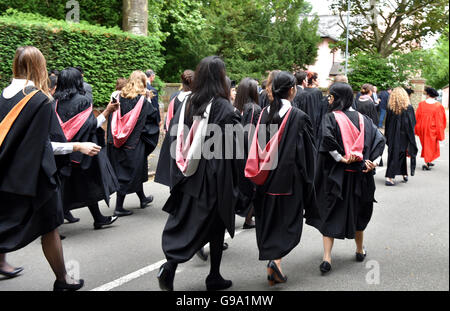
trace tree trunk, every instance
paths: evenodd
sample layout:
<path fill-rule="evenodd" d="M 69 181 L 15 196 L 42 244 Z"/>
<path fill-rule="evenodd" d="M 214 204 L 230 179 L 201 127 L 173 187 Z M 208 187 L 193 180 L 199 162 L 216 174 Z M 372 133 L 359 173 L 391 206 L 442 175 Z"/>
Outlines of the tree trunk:
<path fill-rule="evenodd" d="M 148 0 L 123 0 L 123 30 L 134 34 L 139 35 L 147 36 L 148 32 Z"/>

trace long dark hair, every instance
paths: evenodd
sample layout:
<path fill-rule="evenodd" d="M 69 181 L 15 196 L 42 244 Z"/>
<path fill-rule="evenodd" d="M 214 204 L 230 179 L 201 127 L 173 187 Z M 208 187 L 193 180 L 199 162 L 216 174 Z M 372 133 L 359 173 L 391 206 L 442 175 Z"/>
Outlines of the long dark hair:
<path fill-rule="evenodd" d="M 286 99 L 289 97 L 289 93 L 290 89 L 296 85 L 296 80 L 294 76 L 290 73 L 285 71 L 282 71 L 275 76 L 272 85 L 272 92 L 274 100 L 270 104 L 270 110 L 267 122 L 276 124 L 280 122 L 280 117 L 278 113 L 282 106 L 282 99 Z"/>
<path fill-rule="evenodd" d="M 210 56 L 201 60 L 197 67 L 194 75 L 195 77 L 192 88 L 192 95 L 189 99 L 187 105 L 188 116 L 189 120 L 192 120 L 194 116 L 202 116 L 205 111 L 207 106 L 210 102 L 211 99 L 222 98 L 229 100 L 230 94 L 230 90 L 227 85 L 225 63 L 217 56 Z"/>
<path fill-rule="evenodd" d="M 236 98 L 234 104 L 235 107 L 241 112 L 243 112 L 245 104 L 250 103 L 258 103 L 259 100 L 258 95 L 258 85 L 256 80 L 247 77 L 242 80 L 239 84 L 237 90 Z"/>
<path fill-rule="evenodd" d="M 350 85 L 346 83 L 337 82 L 332 85 L 329 90 L 329 94 L 334 97 L 333 105 L 329 105 L 328 111 L 330 112 L 338 110 L 339 111 L 346 110 L 352 106 L 354 98 L 353 91 Z"/>
<path fill-rule="evenodd" d="M 69 67 L 61 71 L 58 77 L 57 86 L 54 96 L 55 100 L 64 101 L 69 100 L 77 94 L 84 95 L 86 94 L 83 84 L 83 78 L 81 72 L 73 67 Z"/>

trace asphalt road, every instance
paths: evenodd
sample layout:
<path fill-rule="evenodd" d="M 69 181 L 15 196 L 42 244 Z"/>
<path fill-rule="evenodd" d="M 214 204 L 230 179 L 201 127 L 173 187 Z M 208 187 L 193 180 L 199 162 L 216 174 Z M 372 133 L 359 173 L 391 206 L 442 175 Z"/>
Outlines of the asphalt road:
<path fill-rule="evenodd" d="M 442 144 L 441 155 L 432 171 L 421 171 L 423 160 L 418 158 L 418 168 L 415 175 L 407 184 L 399 183 L 394 187 L 385 187 L 384 182 L 384 168 L 380 168 L 376 177 L 377 188 L 376 197 L 379 203 L 375 205 L 373 217 L 365 233 L 365 243 L 368 255 L 364 264 L 354 261 L 354 240 L 336 240 L 333 252 L 333 270 L 328 276 L 321 276 L 318 268 L 322 257 L 322 241 L 320 233 L 312 227 L 305 226 L 300 244 L 283 260 L 283 271 L 290 277 L 286 284 L 269 287 L 266 278 L 266 262 L 259 261 L 254 230 L 242 230 L 243 218 L 237 217 L 236 225 L 237 233 L 234 239 L 226 239 L 230 246 L 224 253 L 221 270 L 224 277 L 234 281 L 231 290 L 240 291 L 254 290 L 295 291 L 323 290 L 327 291 L 344 290 L 358 291 L 435 290 L 449 290 L 449 152 L 448 139 Z M 64 253 L 70 272 L 77 272 L 87 281 L 83 290 L 140 291 L 152 291 L 159 290 L 156 278 L 159 266 L 165 261 L 161 246 L 161 234 L 168 215 L 161 210 L 169 192 L 167 188 L 149 181 L 145 186 L 146 193 L 155 195 L 155 200 L 147 209 L 139 210 L 137 195 L 126 197 L 125 206 L 134 211 L 134 215 L 119 219 L 113 226 L 100 230 L 93 230 L 93 221 L 87 208 L 76 210 L 73 215 L 82 219 L 79 223 L 61 225 L 60 232 L 68 238 L 63 241 Z M 11 280 L 0 280 L 0 290 L 29 290 L 34 291 L 51 290 L 54 278 L 41 250 L 40 239 L 25 248 L 8 255 L 8 260 L 11 264 L 25 268 L 22 276 Z M 181 265 L 175 279 L 175 290 L 200 291 L 205 290 L 204 280 L 209 271 L 209 263 L 195 257 L 190 261 Z M 102 203 L 101 208 L 105 215 L 112 214 L 115 201 L 114 196 L 111 209 Z"/>

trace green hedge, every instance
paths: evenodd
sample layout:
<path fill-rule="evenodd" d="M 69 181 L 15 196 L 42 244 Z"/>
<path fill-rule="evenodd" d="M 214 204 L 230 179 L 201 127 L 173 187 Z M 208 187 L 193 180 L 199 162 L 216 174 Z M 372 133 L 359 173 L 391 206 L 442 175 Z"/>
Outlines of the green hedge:
<path fill-rule="evenodd" d="M 88 22 L 91 24 L 97 24 L 108 27 L 121 26 L 122 24 L 122 0 L 78 0 L 80 8 L 80 19 Z M 66 4 L 69 0 L 0 0 L 0 12 L 4 12 L 8 9 L 15 9 L 22 12 L 29 13 L 35 13 L 52 18 L 62 20 L 66 20 L 66 15 L 69 9 L 66 9 Z"/>
<path fill-rule="evenodd" d="M 101 106 L 108 102 L 110 94 L 114 91 L 115 83 L 118 77 L 127 77 L 134 70 L 144 70 L 151 68 L 158 72 L 165 63 L 161 53 L 162 49 L 158 38 L 137 36 L 122 31 L 118 28 L 108 28 L 90 25 L 86 23 L 75 24 L 44 17 L 37 14 L 22 13 L 9 9 L 0 19 L 0 87 L 3 88 L 10 82 L 13 57 L 18 46 L 33 45 L 40 49 L 46 58 L 49 69 L 63 69 L 70 66 L 82 66 L 85 72 L 85 79 L 93 86 L 94 105 Z"/>

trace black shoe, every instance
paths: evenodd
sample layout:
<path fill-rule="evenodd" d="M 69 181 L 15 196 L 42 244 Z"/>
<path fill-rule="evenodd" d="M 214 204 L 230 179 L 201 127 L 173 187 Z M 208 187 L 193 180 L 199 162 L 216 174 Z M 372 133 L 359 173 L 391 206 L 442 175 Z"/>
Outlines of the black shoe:
<path fill-rule="evenodd" d="M 251 229 L 255 228 L 255 223 L 250 224 L 244 223 L 243 228 L 244 229 Z"/>
<path fill-rule="evenodd" d="M 430 162 L 431 163 L 427 163 L 428 166 L 431 167 L 435 166 L 435 164 L 434 164 Z"/>
<path fill-rule="evenodd" d="M 227 250 L 229 247 L 228 243 L 224 242 L 223 245 L 223 251 Z"/>
<path fill-rule="evenodd" d="M 54 282 L 53 291 L 76 291 L 80 289 L 84 286 L 84 280 L 80 279 L 78 284 L 67 284 L 66 282 L 62 282 L 57 280 Z"/>
<path fill-rule="evenodd" d="M 142 209 L 146 208 L 149 204 L 153 202 L 154 198 L 151 194 L 150 196 L 146 197 L 146 199 L 145 200 L 141 202 L 140 207 Z"/>
<path fill-rule="evenodd" d="M 66 239 L 66 236 L 60 234 L 60 240 L 62 240 Z"/>
<path fill-rule="evenodd" d="M 94 228 L 95 230 L 100 229 L 102 229 L 103 226 L 107 226 L 110 225 L 116 221 L 119 217 L 117 216 L 108 216 L 110 217 L 106 217 L 106 220 L 102 222 L 94 222 Z"/>
<path fill-rule="evenodd" d="M 205 253 L 204 248 L 202 248 L 195 254 L 203 261 L 207 261 L 208 257 L 208 254 Z"/>
<path fill-rule="evenodd" d="M 121 210 L 115 210 L 114 212 L 114 216 L 122 217 L 132 215 L 133 213 L 134 212 L 127 210 L 123 209 Z"/>
<path fill-rule="evenodd" d="M 386 187 L 387 186 L 395 186 L 396 185 L 394 181 L 392 182 L 391 182 L 387 180 L 385 182 Z"/>
<path fill-rule="evenodd" d="M 7 272 L 7 271 L 0 270 L 0 275 L 4 276 L 5 277 L 10 279 L 19 276 L 19 274 L 25 269 L 21 267 L 16 267 L 18 268 L 13 268 L 15 269 L 11 272 Z"/>
<path fill-rule="evenodd" d="M 426 165 L 425 165 L 423 165 L 422 168 L 422 170 L 427 170 L 428 171 L 432 169 L 428 166 Z"/>
<path fill-rule="evenodd" d="M 278 283 L 286 283 L 288 278 L 284 275 L 281 272 L 278 268 L 276 264 L 272 259 L 268 264 L 267 267 L 269 285 L 272 286 Z"/>
<path fill-rule="evenodd" d="M 355 253 L 356 255 L 356 261 L 361 262 L 363 262 L 364 261 L 367 254 L 365 250 L 365 249 L 364 247 L 362 255 L 361 253 Z"/>
<path fill-rule="evenodd" d="M 403 176 L 403 179 L 404 183 L 407 183 L 409 179 L 408 180 L 408 176 Z"/>
<path fill-rule="evenodd" d="M 323 261 L 320 266 L 320 272 L 321 270 L 322 274 L 324 274 L 328 273 L 331 269 L 331 264 L 329 262 L 325 261 Z"/>
<path fill-rule="evenodd" d="M 208 275 L 205 282 L 207 290 L 208 291 L 215 291 L 227 289 L 231 287 L 232 285 L 232 281 L 228 280 L 226 280 L 221 277 L 218 280 L 217 278 L 215 279 Z"/>
<path fill-rule="evenodd" d="M 173 271 L 167 268 L 168 264 L 163 264 L 160 268 L 157 278 L 158 278 L 159 284 L 160 289 L 166 291 L 173 291 L 173 283 L 175 275 L 175 271 Z"/>
<path fill-rule="evenodd" d="M 68 222 L 70 224 L 75 223 L 80 221 L 80 218 L 78 218 L 74 217 L 70 211 L 68 211 L 64 213 L 64 217 Z"/>

